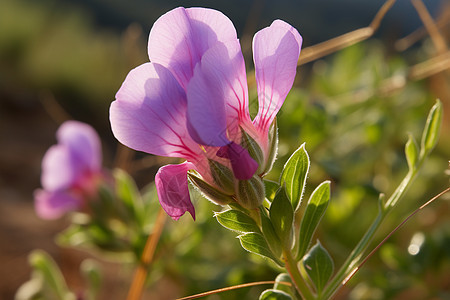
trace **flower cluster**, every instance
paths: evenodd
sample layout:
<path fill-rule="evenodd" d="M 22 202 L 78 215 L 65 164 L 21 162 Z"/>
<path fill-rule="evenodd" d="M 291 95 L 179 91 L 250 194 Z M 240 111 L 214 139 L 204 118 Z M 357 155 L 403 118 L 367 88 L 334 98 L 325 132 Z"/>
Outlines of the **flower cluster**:
<path fill-rule="evenodd" d="M 42 167 L 41 182 L 43 189 L 36 190 L 34 195 L 36 211 L 41 218 L 50 219 L 57 218 L 69 211 L 76 210 L 84 210 L 87 204 L 86 200 L 96 196 L 98 185 L 103 177 L 101 163 L 102 163 L 101 144 L 98 135 L 92 127 L 84 123 L 73 121 L 67 121 L 60 126 L 57 132 L 57 137 L 58 143 L 50 148 L 46 153 L 42 162 Z"/>
<path fill-rule="evenodd" d="M 184 8 L 180 7 L 170 11 L 159 18 L 151 29 L 148 46 L 149 62 L 139 66 L 130 72 L 116 95 L 116 100 L 111 104 L 110 119 L 114 135 L 120 142 L 133 149 L 157 155 L 184 158 L 186 162 L 174 165 L 167 165 L 160 168 L 155 179 L 161 205 L 175 221 L 187 211 L 195 218 L 195 211 L 188 192 L 188 171 L 192 180 L 211 200 L 221 204 L 234 201 L 246 208 L 256 208 L 264 198 L 264 189 L 261 178 L 271 167 L 274 151 L 269 133 L 274 119 L 293 83 L 302 42 L 302 38 L 292 26 L 280 20 L 275 20 L 272 24 L 256 33 L 253 40 L 253 53 L 259 105 L 258 113 L 254 119 L 250 118 L 247 79 L 244 61 L 236 31 L 231 21 L 219 11 L 202 8 Z"/>

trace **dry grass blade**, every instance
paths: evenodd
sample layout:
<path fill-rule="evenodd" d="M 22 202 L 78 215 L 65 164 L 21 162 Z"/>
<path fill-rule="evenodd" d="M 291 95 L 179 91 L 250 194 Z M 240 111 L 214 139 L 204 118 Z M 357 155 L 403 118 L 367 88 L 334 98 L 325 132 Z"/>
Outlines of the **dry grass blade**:
<path fill-rule="evenodd" d="M 39 99 L 44 108 L 50 117 L 59 125 L 65 122 L 65 121 L 73 119 L 67 112 L 58 102 L 55 98 L 54 94 L 50 91 L 44 90 L 39 95 Z"/>
<path fill-rule="evenodd" d="M 378 12 L 368 27 L 361 28 L 354 31 L 350 32 L 329 40 L 307 48 L 303 49 L 299 59 L 298 66 L 315 60 L 322 57 L 330 54 L 371 37 L 378 28 L 382 20 L 386 14 L 396 1 L 397 0 L 387 0 L 383 5 Z"/>
<path fill-rule="evenodd" d="M 347 47 L 367 39 L 371 37 L 378 28 L 383 18 L 396 1 L 397 0 L 387 0 L 380 9 L 368 27 L 361 28 L 331 39 L 313 46 L 307 47 L 302 50 L 298 62 L 298 66 L 313 61 Z M 256 84 L 254 71 L 248 74 L 248 86 L 252 87 Z"/>
<path fill-rule="evenodd" d="M 430 15 L 426 7 L 421 0 L 410 0 L 418 13 L 434 44 L 438 52 L 439 53 L 443 53 L 447 50 L 447 46 L 445 40 L 440 33 L 434 21 Z"/>
<path fill-rule="evenodd" d="M 233 290 L 242 288 L 255 286 L 262 285 L 274 284 L 277 283 L 276 281 L 258 281 L 260 282 L 255 282 L 237 285 L 229 287 L 214 290 L 194 295 L 176 299 L 179 300 L 187 300 L 196 299 L 207 296 L 219 293 Z M 281 284 L 289 286 L 292 286 L 292 284 L 288 282 L 278 282 L 279 283 L 277 284 Z"/>
<path fill-rule="evenodd" d="M 331 39 L 313 46 L 308 47 L 302 50 L 298 63 L 298 65 L 302 65 L 315 60 L 324 56 L 328 55 L 364 40 L 372 36 L 374 31 L 371 27 L 364 27 Z"/>
<path fill-rule="evenodd" d="M 395 49 L 398 51 L 404 51 L 411 47 L 414 44 L 428 35 L 427 29 L 423 27 L 402 38 L 395 42 Z M 444 27 L 448 24 L 450 24 L 450 6 L 442 12 L 436 21 L 436 25 L 438 29 L 442 29 Z"/>
<path fill-rule="evenodd" d="M 450 51 L 447 52 L 432 58 L 428 60 L 411 67 L 408 77 L 412 80 L 419 80 L 433 75 L 446 70 L 450 69 Z"/>

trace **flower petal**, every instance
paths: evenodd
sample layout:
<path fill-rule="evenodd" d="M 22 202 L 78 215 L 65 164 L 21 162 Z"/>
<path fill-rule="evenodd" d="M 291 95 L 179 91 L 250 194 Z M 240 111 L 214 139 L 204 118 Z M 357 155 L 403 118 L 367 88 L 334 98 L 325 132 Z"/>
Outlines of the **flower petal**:
<path fill-rule="evenodd" d="M 177 221 L 187 210 L 191 215 L 195 221 L 195 209 L 190 199 L 188 186 L 187 171 L 195 168 L 193 164 L 186 162 L 178 165 L 167 165 L 160 168 L 155 177 L 155 183 L 160 203 L 162 207 L 171 218 Z"/>
<path fill-rule="evenodd" d="M 217 156 L 222 157 L 229 159 L 233 170 L 233 173 L 237 179 L 242 180 L 247 180 L 251 179 L 257 170 L 259 165 L 250 155 L 247 150 L 238 144 L 233 142 L 223 147 L 221 147 L 217 153 Z"/>
<path fill-rule="evenodd" d="M 163 15 L 154 23 L 149 36 L 148 53 L 151 62 L 160 64 L 171 70 L 184 89 L 193 74 L 195 66 L 200 60 L 205 51 L 212 45 L 219 41 L 237 40 L 237 37 L 235 29 L 231 21 L 219 11 L 203 8 L 187 8 L 180 7 L 170 11 Z"/>
<path fill-rule="evenodd" d="M 244 61 L 238 40 L 226 43 L 218 43 L 207 51 L 203 56 L 200 64 L 195 68 L 194 75 L 187 88 L 188 108 L 188 125 L 191 135 L 195 141 L 203 145 L 216 146 L 223 146 L 229 143 L 229 139 L 235 134 L 241 121 L 245 119 L 249 119 L 248 106 L 248 93 Z"/>
<path fill-rule="evenodd" d="M 49 191 L 53 191 L 67 188 L 74 184 L 82 173 L 82 166 L 78 164 L 67 145 L 58 144 L 53 146 L 48 149 L 43 158 L 42 163 L 41 183 L 44 189 Z"/>
<path fill-rule="evenodd" d="M 267 132 L 275 116 L 281 107 L 286 97 L 292 86 L 295 77 L 297 64 L 302 43 L 302 39 L 295 28 L 280 20 L 276 20 L 270 26 L 263 29 L 256 33 L 253 40 L 253 53 L 255 68 L 255 73 L 257 84 L 259 107 L 258 113 L 254 120 L 254 124 L 263 132 Z"/>
<path fill-rule="evenodd" d="M 186 126 L 186 100 L 185 93 L 169 70 L 158 64 L 146 63 L 134 69 L 130 72 L 116 95 L 116 100 L 110 106 L 110 120 L 114 136 L 125 145 L 136 150 L 163 156 L 181 157 L 193 160 L 202 151 L 189 135 Z"/>
<path fill-rule="evenodd" d="M 90 125 L 76 121 L 65 121 L 60 127 L 57 132 L 57 138 L 60 144 L 67 145 L 76 164 L 92 171 L 99 171 L 101 168 L 102 159 L 101 144 L 98 134 Z"/>
<path fill-rule="evenodd" d="M 66 212 L 78 209 L 80 204 L 79 200 L 68 194 L 62 191 L 58 191 L 50 192 L 39 189 L 35 191 L 34 195 L 35 201 L 35 209 L 38 216 L 44 219 L 55 219 L 60 217 Z"/>

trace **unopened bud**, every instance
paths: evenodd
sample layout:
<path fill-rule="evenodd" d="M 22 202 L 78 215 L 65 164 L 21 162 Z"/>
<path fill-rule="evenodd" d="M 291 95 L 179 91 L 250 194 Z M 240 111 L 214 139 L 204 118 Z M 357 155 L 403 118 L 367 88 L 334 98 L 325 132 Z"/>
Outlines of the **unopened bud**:
<path fill-rule="evenodd" d="M 213 178 L 214 182 L 214 184 L 226 194 L 233 194 L 234 192 L 234 174 L 229 168 L 218 162 L 210 159 L 209 162 L 210 169 L 212 178 Z"/>
<path fill-rule="evenodd" d="M 231 195 L 229 195 L 205 182 L 204 180 L 192 173 L 188 173 L 188 178 L 193 185 L 208 199 L 212 202 L 217 204 L 220 205 L 226 205 L 234 201 L 234 200 Z"/>
<path fill-rule="evenodd" d="M 237 187 L 237 200 L 239 204 L 245 208 L 250 209 L 255 209 L 259 207 L 263 202 L 265 197 L 265 193 L 264 184 L 262 180 L 259 176 L 255 175 L 251 179 L 247 180 L 239 180 Z"/>

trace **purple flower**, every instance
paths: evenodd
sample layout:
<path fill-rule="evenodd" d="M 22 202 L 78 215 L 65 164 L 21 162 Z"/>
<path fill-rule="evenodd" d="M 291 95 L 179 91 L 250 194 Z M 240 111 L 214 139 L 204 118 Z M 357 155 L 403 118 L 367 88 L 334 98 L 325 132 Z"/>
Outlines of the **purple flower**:
<path fill-rule="evenodd" d="M 98 135 L 92 127 L 86 124 L 75 121 L 67 121 L 61 125 L 56 134 L 59 143 L 49 148 L 44 157 L 42 163 L 42 167 L 41 182 L 43 189 L 36 190 L 34 194 L 36 212 L 41 218 L 48 219 L 58 218 L 68 211 L 82 209 L 85 205 L 85 200 L 94 195 L 102 172 L 101 165 L 102 158 L 100 141 Z"/>
<path fill-rule="evenodd" d="M 248 108 L 249 100 L 244 60 L 234 26 L 230 20 L 220 12 L 212 9 L 179 7 L 161 16 L 155 23 L 149 35 L 148 53 L 151 62 L 139 66 L 130 72 L 116 95 L 116 100 L 111 104 L 110 117 L 113 133 L 120 142 L 134 149 L 157 155 L 184 158 L 188 162 L 178 165 L 170 165 L 161 167 L 155 179 L 161 204 L 167 213 L 176 220 L 187 211 L 194 217 L 194 209 L 189 197 L 187 178 L 187 170 L 194 170 L 209 184 L 223 191 L 211 171 L 211 161 L 232 170 L 233 180 L 249 180 L 254 176 L 258 176 L 269 162 L 270 150 L 268 133 L 271 125 L 293 83 L 302 41 L 301 37 L 293 27 L 278 19 L 270 26 L 259 31 L 254 37 L 253 48 L 259 104 L 258 115 L 251 121 Z M 255 141 L 262 153 L 262 159 L 253 158 L 242 141 L 244 134 Z"/>

